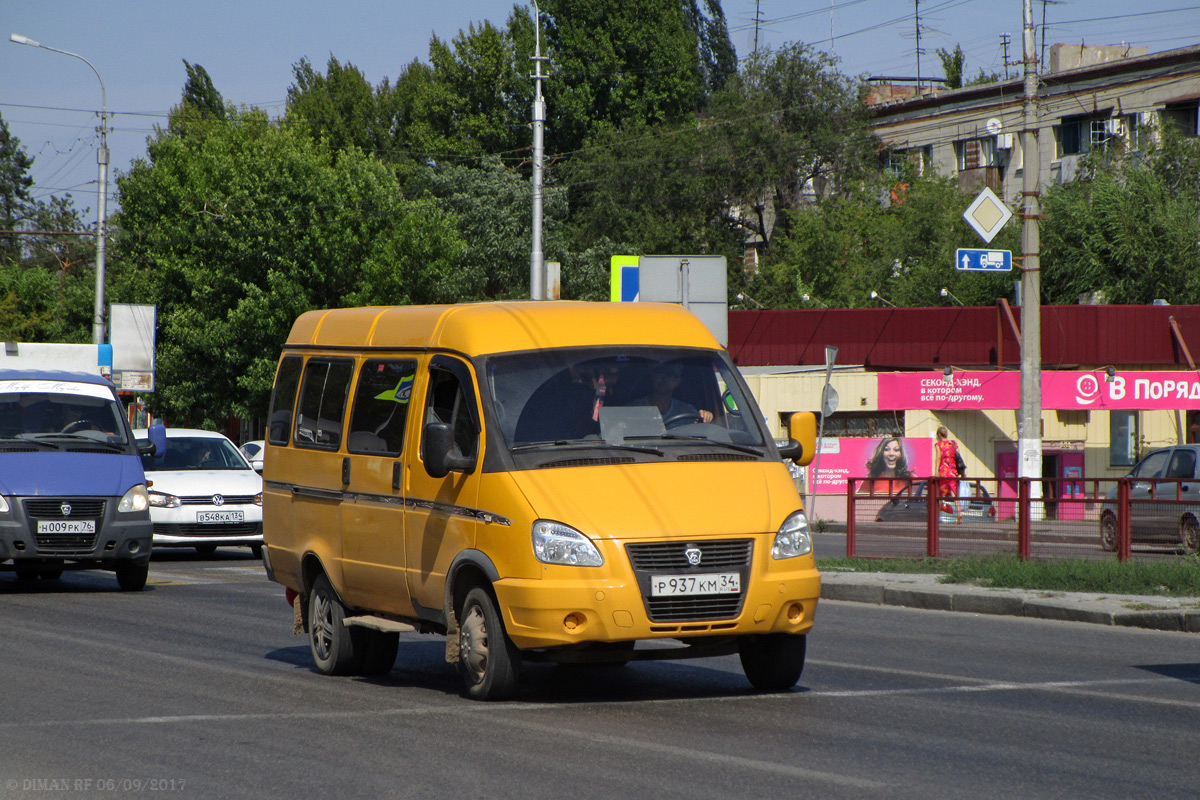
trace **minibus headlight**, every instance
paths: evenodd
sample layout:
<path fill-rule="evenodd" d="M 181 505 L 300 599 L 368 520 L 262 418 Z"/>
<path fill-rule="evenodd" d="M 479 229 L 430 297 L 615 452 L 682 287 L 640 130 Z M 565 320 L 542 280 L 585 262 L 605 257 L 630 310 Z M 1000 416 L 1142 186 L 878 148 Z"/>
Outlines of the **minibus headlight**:
<path fill-rule="evenodd" d="M 590 539 L 579 531 L 560 523 L 543 520 L 539 520 L 532 526 L 532 538 L 534 551 L 537 558 L 544 563 L 577 566 L 601 566 L 604 562 L 603 557 Z"/>
<path fill-rule="evenodd" d="M 800 511 L 789 516 L 781 526 L 775 537 L 771 552 L 772 558 L 779 560 L 810 554 L 813 550 L 813 544 L 809 534 L 807 520 L 804 513 Z"/>
<path fill-rule="evenodd" d="M 170 508 L 176 508 L 181 506 L 181 502 L 179 498 L 173 495 L 161 492 L 151 491 L 149 494 L 149 506 L 153 507 Z"/>
<path fill-rule="evenodd" d="M 117 509 L 119 513 L 142 512 L 146 511 L 150 504 L 150 495 L 145 486 L 141 484 L 137 484 L 129 489 L 120 500 Z"/>

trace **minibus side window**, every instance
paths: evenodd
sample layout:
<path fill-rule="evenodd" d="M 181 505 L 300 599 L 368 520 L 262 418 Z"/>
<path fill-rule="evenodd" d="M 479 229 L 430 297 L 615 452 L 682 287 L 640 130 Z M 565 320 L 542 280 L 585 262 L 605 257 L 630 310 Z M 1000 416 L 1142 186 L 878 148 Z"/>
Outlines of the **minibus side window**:
<path fill-rule="evenodd" d="M 314 359 L 309 360 L 304 370 L 294 437 L 296 446 L 335 450 L 340 446 L 343 420 L 350 381 L 353 371 L 353 361 L 349 359 Z"/>
<path fill-rule="evenodd" d="M 287 356 L 281 360 L 272 394 L 269 418 L 268 440 L 274 445 L 284 445 L 288 444 L 296 392 L 301 376 L 302 360 L 301 356 Z"/>
<path fill-rule="evenodd" d="M 468 456 L 475 454 L 478 438 L 479 428 L 475 421 L 472 411 L 474 404 L 469 393 L 456 374 L 444 368 L 431 368 L 430 373 L 430 380 L 425 422 L 440 422 L 450 424 L 453 430 L 453 439 L 455 447 L 453 455 Z"/>
<path fill-rule="evenodd" d="M 356 388 L 346 449 L 353 453 L 376 453 L 397 456 L 403 449 L 404 434 L 416 368 L 415 360 L 368 359 L 362 366 Z"/>

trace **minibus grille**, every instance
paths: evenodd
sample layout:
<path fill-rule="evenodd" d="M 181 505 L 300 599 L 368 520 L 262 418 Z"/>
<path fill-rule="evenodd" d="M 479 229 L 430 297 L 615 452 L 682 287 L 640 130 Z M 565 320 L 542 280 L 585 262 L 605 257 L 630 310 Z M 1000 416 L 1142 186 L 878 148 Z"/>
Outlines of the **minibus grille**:
<path fill-rule="evenodd" d="M 84 518 L 100 520 L 104 516 L 106 501 L 102 499 L 59 498 L 24 499 L 23 506 L 27 517 L 33 520 L 61 520 L 65 518 L 79 519 Z M 64 505 L 70 508 L 69 514 L 64 514 Z"/>
<path fill-rule="evenodd" d="M 95 550 L 98 534 L 37 534 L 36 539 L 36 552 L 41 553 L 52 553 L 60 555 L 89 555 Z"/>
<path fill-rule="evenodd" d="M 740 614 L 748 584 L 753 551 L 753 540 L 688 541 L 627 544 L 626 549 L 641 591 L 650 622 L 665 623 L 728 619 L 735 618 Z M 716 572 L 739 572 L 741 591 L 735 594 L 678 596 L 652 596 L 650 589 L 651 576 L 701 574 Z M 688 561 L 687 551 L 692 548 L 700 549 L 702 555 L 700 564 L 695 566 Z"/>

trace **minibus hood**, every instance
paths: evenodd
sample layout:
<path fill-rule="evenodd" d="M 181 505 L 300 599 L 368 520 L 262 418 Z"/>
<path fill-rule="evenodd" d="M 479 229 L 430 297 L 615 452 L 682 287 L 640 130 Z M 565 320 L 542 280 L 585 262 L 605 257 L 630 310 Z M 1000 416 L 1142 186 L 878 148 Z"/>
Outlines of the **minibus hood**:
<path fill-rule="evenodd" d="M 787 516 L 801 508 L 801 501 L 790 475 L 781 462 L 670 462 L 578 467 L 518 471 L 510 474 L 529 502 L 536 517 L 565 523 L 594 538 L 649 539 L 670 535 L 739 535 L 776 532 Z"/>
<path fill-rule="evenodd" d="M 57 496 L 106 497 L 121 497 L 130 487 L 145 482 L 140 457 L 125 454 L 85 453 L 65 451 L 46 451 L 31 453 L 0 453 L 0 494 L 11 497 Z"/>

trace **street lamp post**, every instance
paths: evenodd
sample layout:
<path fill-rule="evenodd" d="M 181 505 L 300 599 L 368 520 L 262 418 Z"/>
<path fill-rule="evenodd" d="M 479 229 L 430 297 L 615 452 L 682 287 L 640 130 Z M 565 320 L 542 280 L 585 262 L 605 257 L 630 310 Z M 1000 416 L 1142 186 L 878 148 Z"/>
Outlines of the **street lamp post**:
<path fill-rule="evenodd" d="M 100 74 L 93 64 L 84 57 L 72 52 L 51 47 L 19 34 L 10 34 L 10 42 L 30 46 L 65 55 L 81 60 L 91 68 L 100 83 L 102 94 L 102 110 L 100 114 L 100 143 L 97 155 L 99 170 L 98 204 L 97 217 L 96 282 L 93 327 L 93 343 L 97 345 L 104 344 L 106 336 L 105 309 L 106 233 L 109 152 L 107 146 L 107 110 L 106 89 Z"/>

